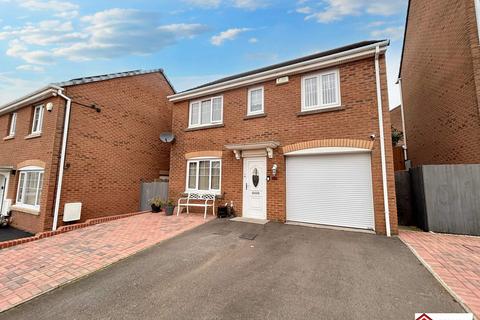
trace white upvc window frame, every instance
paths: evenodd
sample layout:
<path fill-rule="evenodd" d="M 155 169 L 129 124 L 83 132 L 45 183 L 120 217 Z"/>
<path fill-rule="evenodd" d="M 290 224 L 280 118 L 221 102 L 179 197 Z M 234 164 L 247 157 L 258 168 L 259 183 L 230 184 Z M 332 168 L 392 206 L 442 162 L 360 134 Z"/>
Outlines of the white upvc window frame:
<path fill-rule="evenodd" d="M 44 177 L 44 169 L 40 167 L 30 166 L 31 167 L 26 167 L 19 169 L 18 173 L 19 175 L 19 179 L 15 201 L 16 201 L 15 206 L 36 211 L 40 211 L 40 204 L 42 191 L 43 187 Z M 34 205 L 23 203 L 26 195 L 27 179 L 28 175 L 33 173 L 38 173 L 39 175 L 36 187 L 35 201 Z"/>
<path fill-rule="evenodd" d="M 18 114 L 19 113 L 15 112 L 11 114 L 10 124 L 8 133 L 8 137 L 14 137 L 16 133 L 16 127 Z"/>
<path fill-rule="evenodd" d="M 33 135 L 41 134 L 42 132 L 43 123 L 44 113 L 45 110 L 44 105 L 38 105 L 34 107 L 32 122 L 31 133 Z M 37 109 L 39 110 L 38 115 L 37 114 Z"/>
<path fill-rule="evenodd" d="M 338 68 L 336 69 L 331 69 L 323 71 L 302 76 L 301 81 L 301 111 L 312 111 L 341 106 L 341 86 L 340 73 Z M 326 75 L 334 73 L 336 77 L 336 83 L 337 87 L 336 96 L 336 101 L 333 103 L 323 103 L 322 86 L 322 76 Z M 317 88 L 317 104 L 313 106 L 306 106 L 305 81 L 312 78 L 316 78 Z"/>
<path fill-rule="evenodd" d="M 264 87 L 262 86 L 256 86 L 258 87 L 253 87 L 249 89 L 248 90 L 248 98 L 247 111 L 247 115 L 255 115 L 262 114 L 265 112 L 265 108 L 264 101 L 265 101 L 264 96 Z M 251 108 L 252 107 L 251 102 L 251 95 L 252 91 L 258 91 L 256 90 L 261 90 L 262 97 L 261 101 L 261 105 L 262 107 L 260 110 L 252 111 Z"/>
<path fill-rule="evenodd" d="M 480 40 L 480 0 L 474 0 L 475 9 L 476 15 L 477 28 L 477 32 L 479 37 L 479 42 Z"/>
<path fill-rule="evenodd" d="M 203 193 L 219 195 L 221 194 L 222 172 L 222 158 L 203 157 L 195 158 L 187 160 L 186 171 L 185 193 L 199 193 L 199 194 Z M 209 182 L 209 190 L 199 190 L 199 178 L 200 162 L 207 161 L 211 162 L 210 163 Z M 212 172 L 213 168 L 212 166 L 212 162 L 219 162 L 220 166 L 219 183 L 219 189 L 212 189 Z M 190 163 L 197 163 L 196 168 L 196 184 L 195 188 L 189 188 L 189 183 Z"/>
<path fill-rule="evenodd" d="M 223 94 L 218 96 L 214 96 L 207 98 L 195 100 L 190 102 L 189 106 L 188 123 L 190 128 L 205 127 L 224 123 L 223 122 Z M 205 101 L 210 101 L 210 122 L 203 124 L 201 123 L 202 109 L 202 102 L 207 102 Z M 213 99 L 220 99 L 221 105 L 220 120 L 213 120 Z M 197 119 L 197 123 L 192 123 L 192 106 L 197 103 L 199 104 L 199 110 Z"/>

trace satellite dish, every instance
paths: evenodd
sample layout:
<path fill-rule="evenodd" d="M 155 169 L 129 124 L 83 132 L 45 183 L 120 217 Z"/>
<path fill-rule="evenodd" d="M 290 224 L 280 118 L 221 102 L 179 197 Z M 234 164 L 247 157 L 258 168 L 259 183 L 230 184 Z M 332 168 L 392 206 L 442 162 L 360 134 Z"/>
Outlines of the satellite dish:
<path fill-rule="evenodd" d="M 171 143 L 175 138 L 174 134 L 170 132 L 164 132 L 160 134 L 160 140 L 163 142 L 167 143 Z"/>

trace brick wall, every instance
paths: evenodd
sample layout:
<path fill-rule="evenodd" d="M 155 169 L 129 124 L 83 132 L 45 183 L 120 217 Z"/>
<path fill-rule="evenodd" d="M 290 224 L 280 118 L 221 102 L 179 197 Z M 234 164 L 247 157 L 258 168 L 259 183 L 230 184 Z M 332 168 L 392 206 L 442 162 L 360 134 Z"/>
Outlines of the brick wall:
<path fill-rule="evenodd" d="M 223 119 L 224 127 L 185 132 L 188 125 L 188 101 L 176 103 L 173 108 L 173 130 L 177 138 L 173 145 L 170 167 L 170 196 L 176 200 L 185 189 L 186 162 L 185 153 L 207 150 L 223 151 L 222 164 L 222 192 L 226 193 L 222 202 L 233 201 L 237 212 L 242 211 L 243 161 L 235 159 L 233 153 L 224 148 L 224 144 L 258 142 L 270 140 L 278 141 L 283 146 L 299 142 L 321 139 L 344 139 L 367 140 L 373 132 L 379 137 L 374 58 L 343 64 L 340 68 L 342 102 L 344 110 L 299 116 L 301 96 L 300 85 L 301 75 L 291 76 L 288 84 L 276 86 L 275 79 L 264 83 L 265 109 L 266 117 L 261 118 L 245 119 L 247 108 L 247 87 L 227 91 L 223 93 L 224 101 Z M 278 180 L 273 180 L 267 183 L 267 207 L 268 219 L 281 221 L 285 221 L 286 210 L 285 195 L 285 158 L 280 148 L 275 150 L 273 159 L 267 159 L 268 175 L 274 163 L 278 165 Z M 397 225 L 390 131 L 390 122 L 386 84 L 385 61 L 382 55 L 381 66 L 382 96 L 383 95 L 388 174 L 389 200 L 392 231 L 397 233 Z M 380 154 L 380 144 L 378 138 L 374 144 L 372 154 L 372 166 L 375 224 L 377 232 L 385 234 L 385 227 Z"/>
<path fill-rule="evenodd" d="M 478 99 L 480 92 L 480 55 L 474 5 L 474 0 L 435 0 L 429 1 L 411 0 L 401 74 L 402 80 L 408 149 L 408 153 L 413 165 L 438 164 L 480 163 L 480 117 Z"/>
<path fill-rule="evenodd" d="M 64 204 L 68 202 L 83 202 L 81 222 L 88 219 L 137 211 L 139 207 L 140 189 L 141 180 L 150 181 L 160 176 L 161 171 L 169 171 L 170 145 L 163 143 L 158 139 L 162 131 L 171 131 L 171 104 L 165 96 L 174 93 L 161 73 L 152 73 L 67 87 L 66 94 L 74 100 L 89 105 L 94 103 L 101 108 L 101 113 L 73 103 L 66 161 L 67 168 L 65 171 L 59 220 L 61 223 Z M 48 226 L 53 217 L 48 215 Z"/>
<path fill-rule="evenodd" d="M 12 226 L 34 233 L 44 230 L 45 216 L 53 210 L 53 202 L 57 171 L 57 162 L 59 151 L 58 131 L 61 130 L 63 124 L 64 100 L 57 97 L 53 97 L 37 103 L 17 110 L 17 120 L 15 137 L 11 139 L 5 139 L 8 133 L 10 118 L 10 114 L 0 115 L 0 166 L 13 166 L 17 168 L 26 161 L 30 161 L 35 160 L 36 165 L 44 166 L 45 170 L 40 205 L 40 213 L 34 214 L 13 210 L 12 221 Z M 32 124 L 33 107 L 40 104 L 45 104 L 52 101 L 54 107 L 50 113 L 45 110 L 41 135 L 34 138 L 27 138 L 31 132 Z M 19 174 L 14 175 L 10 175 L 7 198 L 15 200 L 16 197 Z"/>

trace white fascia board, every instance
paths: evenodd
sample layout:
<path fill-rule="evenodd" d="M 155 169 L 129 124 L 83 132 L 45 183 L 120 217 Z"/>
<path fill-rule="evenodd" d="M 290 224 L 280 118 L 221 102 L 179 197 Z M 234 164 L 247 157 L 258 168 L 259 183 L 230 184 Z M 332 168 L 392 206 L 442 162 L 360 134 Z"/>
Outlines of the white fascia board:
<path fill-rule="evenodd" d="M 2 115 L 14 111 L 23 107 L 30 104 L 40 101 L 49 97 L 55 94 L 60 90 L 63 90 L 63 88 L 53 85 L 49 85 L 33 92 L 20 98 L 6 104 L 0 106 L 0 115 Z"/>
<path fill-rule="evenodd" d="M 196 89 L 182 93 L 171 95 L 167 97 L 171 102 L 178 102 L 184 100 L 205 96 L 231 89 L 259 83 L 287 75 L 291 75 L 329 67 L 353 61 L 375 56 L 376 48 L 380 46 L 380 52 L 384 54 L 390 42 L 386 41 L 367 46 L 331 55 L 294 64 L 266 71 L 227 81 L 216 84 L 206 87 Z"/>

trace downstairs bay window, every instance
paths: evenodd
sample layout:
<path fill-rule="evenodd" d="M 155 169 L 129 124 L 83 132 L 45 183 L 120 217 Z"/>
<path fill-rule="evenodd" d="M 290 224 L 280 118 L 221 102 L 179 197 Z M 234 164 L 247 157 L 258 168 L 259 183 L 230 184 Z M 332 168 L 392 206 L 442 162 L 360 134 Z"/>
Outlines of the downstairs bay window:
<path fill-rule="evenodd" d="M 32 167 L 27 167 L 19 170 L 19 182 L 17 191 L 16 204 L 17 207 L 23 207 L 34 210 L 40 210 L 40 203 L 42 188 L 44 172 L 42 168 Z"/>
<path fill-rule="evenodd" d="M 195 159 L 187 161 L 187 171 L 186 192 L 196 192 L 203 193 L 201 192 L 209 193 L 220 194 L 221 184 L 221 159 Z"/>

